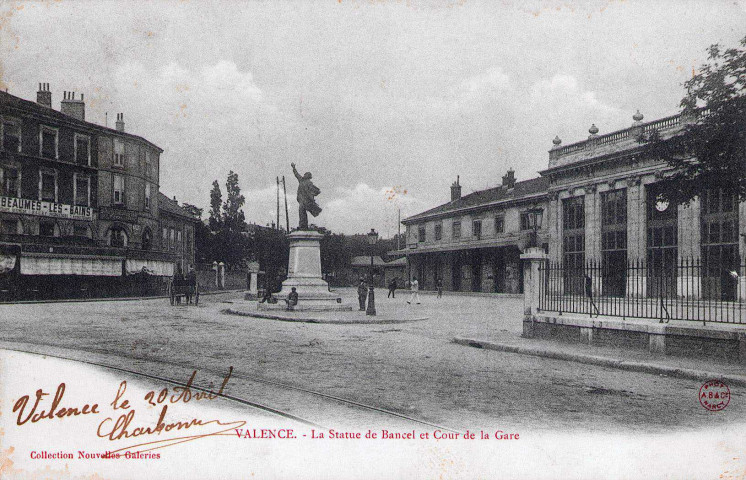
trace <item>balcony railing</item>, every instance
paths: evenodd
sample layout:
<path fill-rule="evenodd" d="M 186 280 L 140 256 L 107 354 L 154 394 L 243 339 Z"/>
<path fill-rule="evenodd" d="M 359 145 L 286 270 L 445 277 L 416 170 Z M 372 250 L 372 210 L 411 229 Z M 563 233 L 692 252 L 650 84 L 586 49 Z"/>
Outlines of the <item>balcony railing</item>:
<path fill-rule="evenodd" d="M 641 128 L 644 136 L 647 137 L 654 131 L 666 131 L 680 127 L 682 123 L 681 114 L 677 114 L 640 125 L 631 127 L 571 144 L 550 150 L 550 158 L 552 160 L 579 152 L 589 150 L 598 146 L 623 142 L 635 137 L 636 132 Z"/>

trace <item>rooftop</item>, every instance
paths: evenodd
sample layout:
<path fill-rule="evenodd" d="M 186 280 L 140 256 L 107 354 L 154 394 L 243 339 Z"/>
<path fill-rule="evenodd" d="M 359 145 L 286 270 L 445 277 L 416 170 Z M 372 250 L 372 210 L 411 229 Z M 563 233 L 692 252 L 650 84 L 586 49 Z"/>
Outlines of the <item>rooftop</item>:
<path fill-rule="evenodd" d="M 373 256 L 374 266 L 395 267 L 400 266 L 406 266 L 407 261 L 404 257 L 387 262 L 383 260 L 381 256 Z M 351 259 L 350 264 L 354 267 L 369 267 L 371 258 L 370 256 L 356 256 Z"/>
<path fill-rule="evenodd" d="M 100 130 L 113 135 L 128 137 L 145 143 L 162 153 L 163 149 L 144 138 L 139 136 L 121 131 L 94 123 L 76 119 L 57 110 L 41 105 L 36 102 L 23 99 L 3 91 L 0 91 L 0 106 L 6 106 L 17 108 L 21 110 L 30 111 L 39 115 L 51 117 L 61 122 L 65 122 L 71 124 L 76 124 L 84 128 Z"/>
<path fill-rule="evenodd" d="M 450 212 L 514 200 L 519 200 L 523 198 L 548 192 L 549 180 L 547 177 L 538 177 L 536 178 L 515 183 L 514 188 L 509 188 L 504 185 L 470 193 L 455 200 L 441 205 L 426 211 L 404 219 L 402 223 L 407 224 L 430 217 L 441 216 Z"/>
<path fill-rule="evenodd" d="M 174 215 L 186 218 L 193 221 L 199 221 L 199 219 L 193 216 L 178 204 L 177 200 L 168 198 L 165 194 L 158 192 L 158 198 L 159 210 L 162 212 L 166 212 Z"/>

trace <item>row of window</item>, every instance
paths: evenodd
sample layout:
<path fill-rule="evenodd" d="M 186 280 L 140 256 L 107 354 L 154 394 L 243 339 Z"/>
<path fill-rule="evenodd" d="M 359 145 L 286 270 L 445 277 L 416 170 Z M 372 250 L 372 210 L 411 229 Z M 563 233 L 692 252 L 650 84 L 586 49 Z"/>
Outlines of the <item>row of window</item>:
<path fill-rule="evenodd" d="M 2 137 L 2 149 L 9 152 L 22 153 L 22 146 L 21 121 L 14 119 L 3 119 L 0 125 Z M 42 125 L 39 128 L 39 145 L 38 156 L 49 159 L 55 160 L 59 159 L 59 128 Z M 73 146 L 74 149 L 73 156 L 75 163 L 91 166 L 91 140 L 90 136 L 77 133 L 74 133 Z"/>
<path fill-rule="evenodd" d="M 25 224 L 21 221 L 17 219 L 2 219 L 0 222 L 0 233 L 14 235 L 36 235 L 48 237 L 58 237 L 63 236 L 87 238 L 92 239 L 92 231 L 87 223 L 79 222 L 74 223 L 71 230 L 62 232 L 58 224 L 52 219 L 43 219 L 36 222 L 29 222 Z"/>
<path fill-rule="evenodd" d="M 57 222 L 53 219 L 43 219 L 36 222 L 29 222 L 25 223 L 18 219 L 1 219 L 0 224 L 0 234 L 15 235 L 36 235 L 44 237 L 75 237 L 92 239 L 92 232 L 90 226 L 83 222 L 75 222 L 70 230 L 62 232 Z M 191 247 L 191 236 L 188 231 L 185 237 L 186 243 L 182 243 L 182 232 L 178 229 L 163 227 L 163 235 L 162 250 L 181 251 L 183 247 L 188 251 Z M 106 234 L 107 244 L 111 246 L 123 248 L 128 245 L 128 237 L 124 228 L 117 226 L 112 226 Z M 141 245 L 144 250 L 152 250 L 152 235 L 147 227 L 143 232 Z"/>
<path fill-rule="evenodd" d="M 41 168 L 38 173 L 38 200 L 57 203 L 59 198 L 58 177 L 58 173 L 56 169 Z M 21 198 L 21 173 L 19 169 L 15 167 L 4 166 L 0 168 L 0 194 L 3 196 L 17 198 Z M 75 206 L 91 206 L 91 181 L 90 176 L 76 172 L 73 175 L 73 200 Z"/>
<path fill-rule="evenodd" d="M 532 230 L 533 226 L 530 215 L 526 212 L 520 214 L 520 229 L 523 231 L 528 230 Z M 505 217 L 501 215 L 494 218 L 494 234 L 505 234 Z M 472 237 L 479 239 L 482 235 L 482 219 L 477 219 L 472 221 Z M 452 239 L 461 238 L 461 220 L 452 221 Z M 426 242 L 426 230 L 425 225 L 418 225 L 418 242 Z M 435 223 L 434 230 L 435 241 L 440 241 L 442 238 L 442 223 Z"/>
<path fill-rule="evenodd" d="M 43 168 L 39 169 L 38 189 L 38 200 L 57 203 L 59 196 L 58 173 L 56 169 Z M 3 166 L 0 169 L 0 195 L 8 197 L 21 198 L 21 172 L 17 167 Z M 73 201 L 75 206 L 91 206 L 91 179 L 87 174 L 73 173 Z M 123 175 L 113 174 L 112 200 L 114 205 L 125 205 L 125 179 Z M 152 193 L 151 184 L 146 182 L 144 193 L 144 210 L 150 210 Z"/>
<path fill-rule="evenodd" d="M 706 246 L 723 246 L 728 248 L 737 247 L 738 241 L 738 195 L 720 190 L 711 190 L 702 196 L 700 205 L 701 223 L 701 245 Z M 675 249 L 678 244 L 677 208 L 666 200 L 655 185 L 650 185 L 647 191 L 647 249 Z M 621 189 L 601 193 L 601 232 L 603 252 L 627 251 L 627 189 Z M 584 196 L 563 199 L 563 249 L 566 254 L 576 254 L 584 251 Z M 569 258 L 564 258 L 568 264 Z"/>
<path fill-rule="evenodd" d="M 5 118 L 0 123 L 0 137 L 2 137 L 2 149 L 9 152 L 22 153 L 22 137 L 21 120 Z M 39 130 L 39 145 L 38 156 L 49 159 L 56 160 L 60 159 L 59 150 L 59 129 L 55 127 L 40 125 Z M 81 165 L 91 166 L 91 140 L 90 136 L 74 132 L 73 147 L 73 154 L 74 162 Z M 124 167 L 125 163 L 125 146 L 122 140 L 115 138 L 114 143 L 113 162 L 115 166 Z M 149 170 L 152 160 L 152 154 L 150 150 L 145 150 L 145 163 Z"/>

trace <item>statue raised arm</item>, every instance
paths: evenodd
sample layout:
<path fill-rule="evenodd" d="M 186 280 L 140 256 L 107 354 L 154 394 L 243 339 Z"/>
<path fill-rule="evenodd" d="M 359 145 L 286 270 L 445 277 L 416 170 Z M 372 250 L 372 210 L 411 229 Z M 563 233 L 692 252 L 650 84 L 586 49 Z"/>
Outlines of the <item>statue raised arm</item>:
<path fill-rule="evenodd" d="M 299 230 L 308 230 L 308 217 L 307 213 L 310 212 L 315 218 L 321 211 L 321 209 L 314 199 L 314 197 L 320 194 L 320 190 L 311 182 L 312 174 L 308 171 L 302 176 L 299 174 L 294 163 L 291 164 L 293 172 L 299 183 L 297 193 L 297 199 L 299 206 Z"/>
<path fill-rule="evenodd" d="M 302 178 L 298 172 L 296 168 L 296 167 L 295 163 L 291 163 L 291 166 L 294 174 L 297 180 L 300 182 Z"/>

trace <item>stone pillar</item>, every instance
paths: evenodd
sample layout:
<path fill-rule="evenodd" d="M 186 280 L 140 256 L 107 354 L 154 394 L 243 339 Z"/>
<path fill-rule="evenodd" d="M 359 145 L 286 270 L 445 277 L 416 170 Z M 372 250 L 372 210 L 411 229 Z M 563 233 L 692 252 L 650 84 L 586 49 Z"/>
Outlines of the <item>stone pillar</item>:
<path fill-rule="evenodd" d="M 550 239 L 549 258 L 551 262 L 558 263 L 561 261 L 562 249 L 562 221 L 559 195 L 557 192 L 550 194 L 550 200 L 548 208 L 547 217 L 544 222 L 549 233 Z"/>
<path fill-rule="evenodd" d="M 249 263 L 247 269 L 248 281 L 246 299 L 253 299 L 258 298 L 258 275 L 260 267 L 258 262 L 253 261 Z"/>
<path fill-rule="evenodd" d="M 585 194 L 584 198 L 585 220 L 585 239 L 586 261 L 595 260 L 600 260 L 601 254 L 601 231 L 600 198 L 595 185 L 584 187 Z"/>
<path fill-rule="evenodd" d="M 688 206 L 678 205 L 678 259 L 679 265 L 693 265 L 701 255 L 701 243 L 700 239 L 701 233 L 700 221 L 701 205 L 699 199 L 695 199 Z M 699 270 L 685 267 L 678 270 L 677 275 L 677 295 L 692 299 L 700 298 L 701 287 L 700 283 L 701 275 Z"/>
<path fill-rule="evenodd" d="M 627 216 L 628 220 L 627 243 L 627 256 L 629 261 L 640 260 L 646 259 L 646 234 L 645 230 L 646 222 L 646 218 L 644 188 L 641 184 L 641 179 L 638 177 L 627 180 Z"/>
<path fill-rule="evenodd" d="M 224 289 L 225 287 L 225 265 L 222 261 L 218 265 L 218 288 L 220 289 Z"/>
<path fill-rule="evenodd" d="M 540 296 L 541 273 L 538 268 L 547 261 L 547 256 L 540 247 L 532 247 L 527 249 L 526 253 L 521 254 L 520 258 L 523 264 L 524 272 L 524 316 L 527 318 L 533 317 L 538 312 Z"/>
<path fill-rule="evenodd" d="M 636 269 L 646 261 L 646 216 L 644 187 L 641 183 L 641 177 L 627 179 L 627 262 L 633 267 L 627 276 L 627 286 L 626 291 L 628 296 L 644 297 L 646 293 L 646 276 L 643 271 Z"/>

